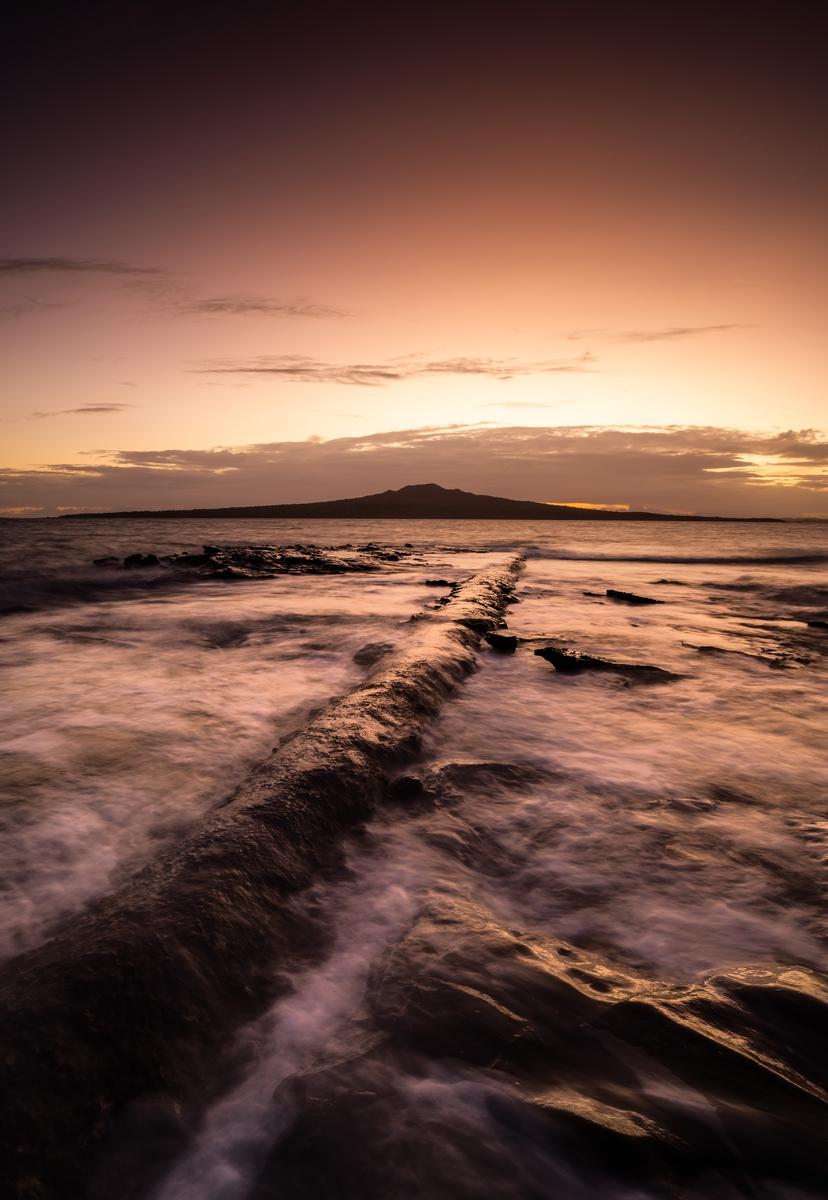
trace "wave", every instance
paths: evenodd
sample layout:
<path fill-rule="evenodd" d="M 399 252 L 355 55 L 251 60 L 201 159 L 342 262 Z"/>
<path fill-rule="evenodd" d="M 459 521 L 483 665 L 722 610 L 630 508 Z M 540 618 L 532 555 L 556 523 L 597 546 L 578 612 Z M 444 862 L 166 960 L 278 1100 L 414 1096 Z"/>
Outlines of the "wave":
<path fill-rule="evenodd" d="M 71 571 L 64 573 L 30 572 L 7 576 L 0 584 L 0 616 L 10 616 L 68 605 L 92 603 L 154 590 L 174 590 L 188 584 L 189 580 L 152 570 L 114 573 Z"/>
<path fill-rule="evenodd" d="M 368 819 L 386 794 L 389 767 L 412 756 L 422 743 L 426 725 L 475 666 L 478 634 L 498 627 L 519 571 L 518 559 L 507 566 L 482 572 L 456 588 L 448 605 L 422 619 L 411 644 L 285 742 L 194 833 L 83 915 L 60 927 L 52 940 L 8 962 L 0 975 L 0 1054 L 7 1066 L 0 1090 L 9 1133 L 0 1146 L 0 1183 L 11 1195 L 32 1184 L 44 1197 L 81 1195 L 91 1156 L 114 1131 L 117 1117 L 142 1097 L 165 1094 L 187 1108 L 204 1092 L 207 1066 L 234 1027 L 253 1016 L 280 985 L 274 978 L 274 957 L 287 987 L 289 974 L 324 935 L 313 915 L 302 921 L 289 900 L 321 874 L 341 867 L 344 835 Z M 73 1105 L 67 1106 L 64 1093 L 50 1085 L 45 1064 L 59 1060 L 73 1083 Z"/>
<path fill-rule="evenodd" d="M 526 558 L 559 560 L 645 563 L 726 565 L 811 565 L 828 563 L 828 553 L 820 553 L 736 555 L 626 554 L 576 551 L 557 547 L 551 548 L 534 546 L 525 549 Z"/>
<path fill-rule="evenodd" d="M 0 616 L 75 603 L 91 602 L 141 590 L 170 590 L 201 581 L 245 581 L 276 578 L 285 575 L 331 575 L 372 571 L 389 562 L 396 562 L 410 554 L 410 549 L 391 550 L 372 542 L 357 548 L 351 545 L 323 548 L 311 544 L 280 547 L 263 545 L 203 546 L 203 552 L 159 556 L 154 553 L 132 553 L 121 560 L 117 555 L 95 558 L 92 571 L 58 563 L 49 569 L 13 570 L 0 583 Z"/>

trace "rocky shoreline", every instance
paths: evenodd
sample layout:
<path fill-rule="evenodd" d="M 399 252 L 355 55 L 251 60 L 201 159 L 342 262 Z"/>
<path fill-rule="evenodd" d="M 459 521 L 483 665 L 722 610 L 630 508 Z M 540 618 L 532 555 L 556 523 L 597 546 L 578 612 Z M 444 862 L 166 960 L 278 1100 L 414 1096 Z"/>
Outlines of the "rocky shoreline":
<path fill-rule="evenodd" d="M 250 545 L 204 546 L 201 553 L 158 554 L 150 552 L 134 552 L 121 559 L 115 556 L 103 556 L 92 561 L 95 567 L 107 570 L 145 571 L 166 570 L 187 577 L 214 579 L 260 579 L 286 574 L 334 574 L 375 570 L 383 563 L 397 562 L 409 552 L 405 550 L 391 550 L 373 543 L 357 547 L 350 544 L 324 548 L 311 544 L 298 544 L 287 546 Z"/>
<path fill-rule="evenodd" d="M 457 587 L 446 606 L 423 616 L 411 646 L 378 665 L 365 683 L 329 707 L 276 751 L 193 836 L 82 916 L 65 923 L 48 943 L 5 964 L 0 977 L 0 1037 L 4 1124 L 0 1178 L 9 1195 L 47 1200 L 113 1194 L 93 1180 L 119 1178 L 120 1197 L 136 1197 L 186 1139 L 205 1100 L 211 1062 L 233 1030 L 256 1014 L 286 986 L 287 972 L 316 948 L 323 933 L 291 906 L 291 898 L 318 874 L 341 864 L 343 835 L 366 820 L 387 793 L 389 771 L 416 751 L 424 728 L 459 682 L 474 667 L 480 633 L 498 626 L 521 564 L 516 558 L 503 568 L 481 572 Z"/>

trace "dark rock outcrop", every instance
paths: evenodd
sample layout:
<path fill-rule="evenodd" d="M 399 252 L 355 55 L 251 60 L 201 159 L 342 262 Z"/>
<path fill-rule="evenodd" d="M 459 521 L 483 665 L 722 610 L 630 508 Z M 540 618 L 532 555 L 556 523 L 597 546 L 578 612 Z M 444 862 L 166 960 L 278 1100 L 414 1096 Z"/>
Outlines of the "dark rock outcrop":
<path fill-rule="evenodd" d="M 498 633 L 488 633 L 485 640 L 494 651 L 501 654 L 512 654 L 516 651 L 518 643 L 517 637 L 513 635 Z"/>
<path fill-rule="evenodd" d="M 271 546 L 253 545 L 204 546 L 202 553 L 181 553 L 160 557 L 152 553 L 134 553 L 123 559 L 123 567 L 128 570 L 165 567 L 173 579 L 199 578 L 236 580 L 266 578 L 288 574 L 337 574 L 378 570 L 383 564 L 400 561 L 404 554 L 371 544 L 355 550 L 350 546 L 324 548 L 314 545 Z M 95 566 L 120 566 L 120 560 L 108 557 L 95 560 Z"/>
<path fill-rule="evenodd" d="M 664 601 L 653 598 L 642 596 L 632 593 L 615 589 L 607 589 L 605 594 L 610 599 L 617 602 L 632 605 L 642 606 L 660 604 L 664 603 Z"/>
<path fill-rule="evenodd" d="M 353 661 L 359 665 L 371 667 L 395 649 L 392 643 L 383 642 L 381 643 L 369 643 L 362 647 L 353 654 Z"/>
<path fill-rule="evenodd" d="M 124 558 L 123 565 L 124 569 L 138 569 L 158 567 L 160 564 L 160 560 L 155 554 L 149 553 L 147 554 L 135 553 Z"/>
<path fill-rule="evenodd" d="M 560 1179 L 578 1177 L 578 1195 L 615 1195 L 622 1179 L 634 1195 L 764 1195 L 758 1179 L 818 1190 L 823 1169 L 820 1145 L 828 1108 L 821 1062 L 806 1053 L 828 1010 L 828 992 L 812 972 L 746 969 L 683 987 L 649 980 L 567 942 L 504 927 L 492 911 L 461 897 L 432 902 L 410 931 L 376 964 L 366 990 L 370 1017 L 310 1069 L 294 1077 L 276 1093 L 280 1111 L 292 1113 L 292 1124 L 275 1145 L 252 1193 L 253 1200 L 301 1200 L 310 1195 L 336 1196 L 343 1200 L 420 1194 L 438 1200 L 551 1195 Z"/>
<path fill-rule="evenodd" d="M 647 664 L 621 663 L 552 646 L 537 648 L 534 653 L 550 663 L 559 674 L 572 676 L 591 671 L 616 674 L 641 683 L 657 683 L 680 679 L 680 675 L 659 667 Z"/>

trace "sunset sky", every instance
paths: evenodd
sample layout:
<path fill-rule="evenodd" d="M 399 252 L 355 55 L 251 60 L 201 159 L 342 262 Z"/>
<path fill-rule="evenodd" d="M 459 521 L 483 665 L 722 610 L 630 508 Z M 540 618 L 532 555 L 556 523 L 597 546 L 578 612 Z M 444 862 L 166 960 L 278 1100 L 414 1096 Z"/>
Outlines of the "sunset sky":
<path fill-rule="evenodd" d="M 429 481 L 521 498 L 743 515 L 828 515 L 828 464 L 825 323 L 828 279 L 826 117 L 828 90 L 816 4 L 424 4 L 165 4 L 144 2 L 71 6 L 48 26 L 33 5 L 4 50 L 2 125 L 6 182 L 0 194 L 0 514 L 39 516 L 63 511 L 282 502 L 332 498 Z"/>

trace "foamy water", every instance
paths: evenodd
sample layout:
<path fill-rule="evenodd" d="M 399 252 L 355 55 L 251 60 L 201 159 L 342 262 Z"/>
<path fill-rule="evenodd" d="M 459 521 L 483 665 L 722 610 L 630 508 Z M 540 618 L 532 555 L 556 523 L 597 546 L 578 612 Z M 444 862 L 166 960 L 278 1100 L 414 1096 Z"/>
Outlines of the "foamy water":
<path fill-rule="evenodd" d="M 752 979 L 756 972 L 827 971 L 828 793 L 826 630 L 815 624 L 828 614 L 828 537 L 815 525 L 540 526 L 523 523 L 213 522 L 141 522 L 48 525 L 43 543 L 51 557 L 34 583 L 24 570 L 12 582 L 29 607 L 5 618 L 0 653 L 16 701 L 2 726 L 2 767 L 9 797 L 2 877 L 7 888 L 5 951 L 47 937 L 57 919 L 104 894 L 155 852 L 179 839 L 232 790 L 247 769 L 320 704 L 366 676 L 353 654 L 368 641 L 402 647 L 413 631 L 409 618 L 445 593 L 425 586 L 426 578 L 458 579 L 521 548 L 528 554 L 507 628 L 521 640 L 513 656 L 482 646 L 478 669 L 432 726 L 418 760 L 400 769 L 414 778 L 347 849 L 347 871 L 315 885 L 299 902 L 329 927 L 327 946 L 265 1014 L 236 1034 L 234 1079 L 211 1104 L 193 1141 L 154 1188 L 154 1200 L 261 1200 L 266 1196 L 339 1195 L 323 1166 L 359 1153 L 335 1139 L 369 1094 L 380 1098 L 356 1137 L 367 1160 L 399 1157 L 394 1194 L 528 1196 L 641 1198 L 673 1195 L 656 1182 L 631 1184 L 600 1160 L 589 1167 L 525 1105 L 538 1082 L 465 1049 L 439 1050 L 439 1007 L 423 1035 L 384 998 L 401 961 L 414 981 L 459 954 L 451 985 L 465 996 L 493 996 L 500 1012 L 497 939 L 564 947 L 588 981 L 598 971 L 681 997 L 719 977 Z M 109 552 L 177 550 L 246 541 L 410 544 L 411 556 L 366 576 L 292 577 L 235 586 L 203 582 L 162 590 L 153 575 L 105 598 L 87 560 Z M 629 1060 L 630 1082 L 556 1081 L 551 1110 L 617 1128 L 667 1112 L 696 1129 L 719 1130 L 720 1111 L 703 1086 L 652 1056 Z M 558 674 L 534 650 L 545 645 L 670 671 L 677 677 L 653 685 L 619 673 Z M 683 1196 L 817 1196 L 748 1167 L 745 1181 L 688 1180 Z M 659 605 L 631 606 L 606 597 L 608 587 L 657 599 Z M 325 1124 L 349 1086 L 355 1090 L 336 1126 Z M 390 1184 L 372 1178 L 365 1196 L 383 1195 Z M 405 1166 L 412 1143 L 430 1150 Z"/>
<path fill-rule="evenodd" d="M 423 584 L 421 568 L 388 576 L 291 577 L 236 587 L 206 582 L 159 596 L 129 580 L 123 599 L 71 599 L 69 603 L 6 616 L 0 632 L 0 665 L 4 678 L 0 733 L 0 781 L 4 798 L 0 890 L 4 895 L 0 925 L 0 958 L 35 942 L 47 934 L 53 921 L 105 892 L 192 827 L 192 823 L 229 794 L 250 767 L 267 756 L 279 739 L 304 723 L 310 711 L 366 675 L 352 656 L 367 643 L 403 644 L 410 614 L 434 596 Z M 79 564 L 57 575 L 61 582 L 80 576 Z"/>

